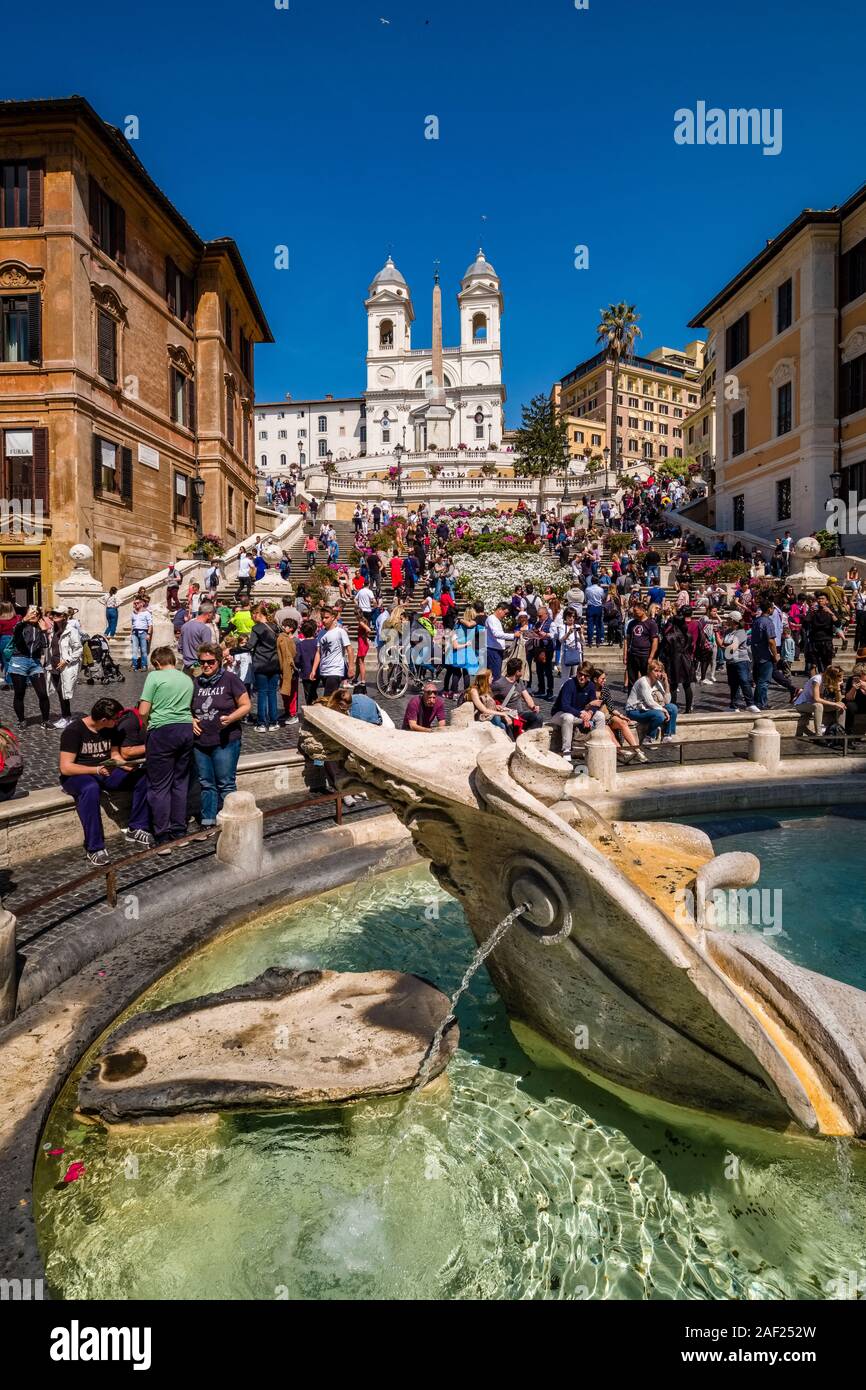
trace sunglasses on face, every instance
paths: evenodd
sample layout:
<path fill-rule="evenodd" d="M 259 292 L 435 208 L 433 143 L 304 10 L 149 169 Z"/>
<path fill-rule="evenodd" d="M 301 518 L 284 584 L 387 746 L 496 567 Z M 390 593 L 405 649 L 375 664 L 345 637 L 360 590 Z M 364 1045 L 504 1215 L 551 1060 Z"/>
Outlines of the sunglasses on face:
<path fill-rule="evenodd" d="M 216 660 L 211 658 L 200 659 L 199 665 L 203 667 L 212 666 L 216 666 L 217 664 Z"/>

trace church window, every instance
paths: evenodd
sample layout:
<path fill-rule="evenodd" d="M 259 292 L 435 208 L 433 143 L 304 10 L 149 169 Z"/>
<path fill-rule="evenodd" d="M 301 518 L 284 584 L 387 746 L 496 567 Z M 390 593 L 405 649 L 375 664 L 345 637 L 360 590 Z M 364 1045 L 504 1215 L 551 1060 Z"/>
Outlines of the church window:
<path fill-rule="evenodd" d="M 318 442 L 318 453 L 319 457 L 325 457 L 327 454 L 328 445 L 326 439 L 320 439 Z"/>
<path fill-rule="evenodd" d="M 475 438 L 482 440 L 484 439 L 484 424 L 476 424 L 475 429 Z"/>
<path fill-rule="evenodd" d="M 318 429 L 319 433 L 323 433 L 327 431 L 327 417 L 321 414 L 318 418 Z"/>
<path fill-rule="evenodd" d="M 385 348 L 393 347 L 394 337 L 393 322 L 389 319 L 385 319 L 380 322 L 379 329 L 379 343 L 380 347 Z"/>
<path fill-rule="evenodd" d="M 478 312 L 473 316 L 472 323 L 472 338 L 473 342 L 486 342 L 488 329 L 486 313 Z"/>

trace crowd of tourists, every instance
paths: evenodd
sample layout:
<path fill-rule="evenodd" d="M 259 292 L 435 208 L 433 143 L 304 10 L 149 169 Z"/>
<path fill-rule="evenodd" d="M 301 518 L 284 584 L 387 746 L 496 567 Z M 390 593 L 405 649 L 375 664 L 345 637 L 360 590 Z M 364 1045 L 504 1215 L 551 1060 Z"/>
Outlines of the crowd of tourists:
<path fill-rule="evenodd" d="M 486 530 L 488 518 L 430 513 L 425 504 L 396 517 L 383 505 L 356 508 L 353 562 L 333 557 L 334 527 L 308 518 L 306 543 L 331 558 L 333 585 L 311 592 L 302 576 L 280 606 L 252 595 L 263 574 L 261 542 L 242 549 L 231 598 L 218 561 L 184 592 L 178 567 L 169 572 L 168 597 L 175 642 L 153 648 L 153 622 L 146 590 L 133 602 L 133 662 L 148 670 L 141 697 L 133 708 L 103 696 L 85 717 L 72 718 L 70 702 L 85 643 L 73 612 L 0 613 L 0 654 L 19 718 L 28 686 L 33 688 L 45 723 L 49 720 L 49 687 L 60 701 L 60 780 L 77 807 L 91 863 L 106 863 L 99 794 L 129 784 L 134 792 L 127 838 L 170 854 L 173 842 L 188 835 L 191 799 L 200 798 L 197 835 L 211 835 L 224 799 L 234 788 L 244 726 L 264 735 L 297 723 L 302 707 L 319 700 L 352 718 L 388 725 L 392 716 L 366 692 L 368 653 L 375 647 L 379 664 L 406 659 L 415 687 L 403 709 L 391 711 L 411 734 L 437 733 L 448 726 L 448 706 L 469 705 L 473 719 L 498 726 L 512 738 L 547 723 L 563 756 L 579 762 L 591 732 L 602 729 L 623 762 L 645 762 L 653 749 L 678 740 L 678 717 L 692 710 L 703 686 L 726 685 L 730 710 L 764 711 L 774 688 L 796 706 L 805 738 L 862 728 L 866 719 L 866 640 L 863 587 L 856 567 L 814 596 L 795 592 L 779 574 L 771 584 L 762 574 L 729 586 L 715 582 L 664 518 L 662 496 L 623 497 L 616 517 L 584 500 L 566 520 L 522 508 L 525 533 L 558 556 L 560 581 L 538 589 L 531 581 L 519 582 L 489 610 L 461 596 L 452 542 Z M 857 665 L 845 680 L 835 650 L 846 648 L 854 621 Z M 106 629 L 112 625 L 112 590 L 106 596 Z M 661 585 L 661 564 L 670 565 L 668 587 Z"/>

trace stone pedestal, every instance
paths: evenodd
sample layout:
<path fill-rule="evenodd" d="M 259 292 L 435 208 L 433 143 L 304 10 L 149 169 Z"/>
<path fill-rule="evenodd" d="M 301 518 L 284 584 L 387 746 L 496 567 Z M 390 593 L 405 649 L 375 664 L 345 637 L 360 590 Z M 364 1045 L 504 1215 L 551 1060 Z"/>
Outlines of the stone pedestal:
<path fill-rule="evenodd" d="M 804 537 L 795 544 L 793 555 L 793 567 L 796 571 L 786 576 L 786 582 L 798 593 L 804 592 L 810 595 L 823 590 L 827 584 L 828 576 L 818 568 L 816 561 L 821 549 L 819 542 L 813 537 Z"/>
<path fill-rule="evenodd" d="M 91 548 L 84 544 L 76 544 L 68 551 L 74 567 L 70 575 L 55 585 L 53 603 L 59 609 L 72 607 L 78 610 L 78 618 L 82 631 L 90 634 L 95 632 L 102 633 L 106 623 L 105 608 L 101 601 L 104 591 L 102 583 L 94 577 L 89 567 L 94 555 Z"/>
<path fill-rule="evenodd" d="M 15 1017 L 17 997 L 16 945 L 16 918 L 12 913 L 4 909 L 0 909 L 0 1025 L 11 1022 Z"/>
<path fill-rule="evenodd" d="M 768 772 L 777 772 L 781 759 L 781 735 L 773 720 L 769 718 L 758 718 L 748 736 L 748 760 L 761 764 Z"/>
<path fill-rule="evenodd" d="M 221 862 L 244 871 L 248 875 L 252 876 L 260 872 L 263 858 L 263 815 L 251 793 L 238 791 L 228 795 L 217 819 L 220 830 L 215 857 Z"/>
<path fill-rule="evenodd" d="M 614 791 L 617 781 L 617 748 L 608 736 L 606 729 L 598 728 L 590 734 L 586 747 L 586 766 L 588 775 L 597 781 L 605 791 Z"/>

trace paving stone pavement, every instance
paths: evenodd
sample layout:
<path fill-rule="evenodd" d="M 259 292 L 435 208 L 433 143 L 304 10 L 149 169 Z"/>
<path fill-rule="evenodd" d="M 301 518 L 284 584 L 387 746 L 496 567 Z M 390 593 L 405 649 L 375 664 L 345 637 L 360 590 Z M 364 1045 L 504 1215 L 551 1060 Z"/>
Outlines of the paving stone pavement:
<path fill-rule="evenodd" d="M 20 962 L 31 968 L 51 951 L 63 937 L 106 914 L 105 880 L 101 877 L 18 918 L 16 935 Z M 29 900 L 57 888 L 90 870 L 81 850 L 72 849 L 41 857 L 37 863 L 0 870 L 0 894 L 5 908 L 15 913 Z M 170 857 L 155 857 L 130 865 L 118 873 L 119 902 L 127 895 L 143 892 L 150 884 L 169 875 L 177 884 L 178 900 L 181 904 L 185 877 L 206 871 L 213 861 L 216 841 L 196 842 L 174 850 Z M 305 837 L 335 824 L 334 805 L 324 803 L 271 816 L 265 822 L 265 839 L 288 834 L 302 846 Z M 364 817 L 382 810 L 381 805 L 363 801 L 353 808 L 343 808 L 344 819 Z M 111 861 L 121 860 L 133 853 L 135 848 L 119 838 L 107 842 Z"/>

